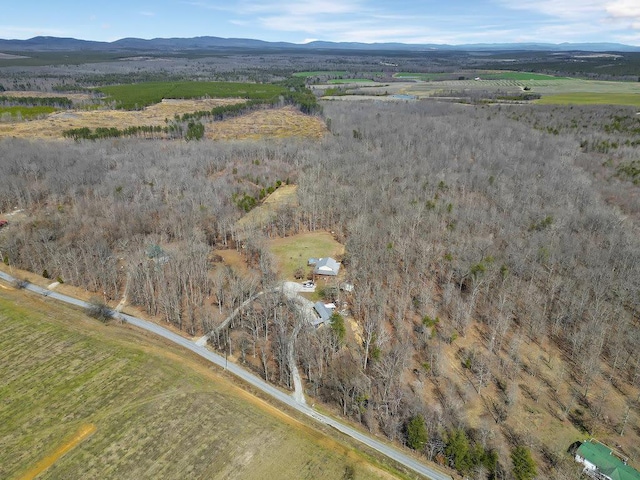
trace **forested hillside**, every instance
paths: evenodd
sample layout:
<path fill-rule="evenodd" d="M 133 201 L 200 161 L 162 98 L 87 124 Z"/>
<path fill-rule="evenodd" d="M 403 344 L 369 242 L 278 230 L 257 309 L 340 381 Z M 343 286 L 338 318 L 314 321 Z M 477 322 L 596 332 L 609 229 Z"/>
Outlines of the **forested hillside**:
<path fill-rule="evenodd" d="M 519 106 L 466 106 L 432 102 L 334 102 L 324 104 L 324 116 L 330 131 L 321 141 L 180 143 L 132 140 L 42 143 L 13 140 L 1 141 L 0 211 L 25 210 L 0 235 L 3 262 L 98 292 L 111 301 L 125 294 L 148 313 L 193 335 L 209 331 L 247 298 L 279 281 L 265 238 L 328 229 L 347 247 L 342 262 L 355 291 L 341 294 L 355 322 L 357 334 L 347 336 L 339 329 L 306 326 L 286 300 L 262 296 L 233 324 L 231 334 L 215 337 L 216 345 L 245 359 L 270 381 L 291 387 L 291 370 L 287 358 L 293 347 L 308 393 L 375 432 L 379 432 L 473 478 L 527 478 L 531 451 L 541 478 L 576 478 L 579 472 L 565 453 L 571 442 L 593 434 L 616 443 L 636 462 L 640 462 L 640 250 L 637 172 L 638 120 L 633 110 Z M 284 207 L 264 230 L 240 231 L 236 223 L 277 182 L 297 184 L 299 208 Z M 241 252 L 251 273 L 221 267 L 212 250 L 236 249 Z"/>

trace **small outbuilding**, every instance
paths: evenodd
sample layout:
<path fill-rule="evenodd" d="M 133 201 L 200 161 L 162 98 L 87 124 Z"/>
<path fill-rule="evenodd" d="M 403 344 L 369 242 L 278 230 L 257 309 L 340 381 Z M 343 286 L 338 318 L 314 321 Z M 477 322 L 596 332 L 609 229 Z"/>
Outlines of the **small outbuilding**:
<path fill-rule="evenodd" d="M 317 320 L 313 322 L 313 325 L 316 326 L 327 323 L 330 319 L 333 313 L 333 310 L 322 302 L 320 300 L 314 304 L 314 310 L 318 316 Z"/>
<path fill-rule="evenodd" d="M 337 276 L 340 268 L 340 265 L 337 261 L 330 257 L 319 258 L 314 267 L 313 273 L 317 275 L 322 275 Z"/>

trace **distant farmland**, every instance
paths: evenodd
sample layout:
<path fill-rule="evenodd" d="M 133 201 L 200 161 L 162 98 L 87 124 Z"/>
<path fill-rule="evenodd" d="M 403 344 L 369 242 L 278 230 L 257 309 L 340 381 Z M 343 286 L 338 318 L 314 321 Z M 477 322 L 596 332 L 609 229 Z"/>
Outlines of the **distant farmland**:
<path fill-rule="evenodd" d="M 350 72 L 344 71 L 304 71 L 302 72 L 297 72 L 292 75 L 295 77 L 302 77 L 302 78 L 318 76 L 341 76 L 346 75 Z"/>
<path fill-rule="evenodd" d="M 115 101 L 117 107 L 124 109 L 139 109 L 160 102 L 164 99 L 188 99 L 208 97 L 213 98 L 235 98 L 265 100 L 271 99 L 286 92 L 285 88 L 279 85 L 267 84 L 224 82 L 201 82 L 186 81 L 182 82 L 151 82 L 101 87 L 96 90 L 108 96 L 107 100 Z"/>
<path fill-rule="evenodd" d="M 568 93 L 546 95 L 535 102 L 540 104 L 583 105 L 631 105 L 640 107 L 640 93 L 605 93 L 583 92 L 572 92 Z"/>

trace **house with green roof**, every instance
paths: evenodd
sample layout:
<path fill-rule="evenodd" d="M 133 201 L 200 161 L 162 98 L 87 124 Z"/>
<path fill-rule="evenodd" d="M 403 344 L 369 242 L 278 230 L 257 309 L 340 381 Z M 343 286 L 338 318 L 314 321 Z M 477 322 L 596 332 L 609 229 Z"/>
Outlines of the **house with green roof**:
<path fill-rule="evenodd" d="M 629 466 L 610 449 L 605 445 L 596 441 L 590 440 L 581 444 L 575 452 L 575 460 L 584 465 L 584 473 L 598 480 L 640 480 L 640 472 Z"/>

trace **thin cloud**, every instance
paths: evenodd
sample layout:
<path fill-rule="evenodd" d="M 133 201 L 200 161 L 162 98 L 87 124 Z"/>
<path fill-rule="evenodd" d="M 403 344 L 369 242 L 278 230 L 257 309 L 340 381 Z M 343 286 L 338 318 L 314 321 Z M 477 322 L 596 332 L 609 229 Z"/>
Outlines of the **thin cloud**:
<path fill-rule="evenodd" d="M 154 17 L 155 15 L 155 13 L 154 12 L 146 11 L 142 11 L 138 13 L 142 16 L 150 17 Z"/>
<path fill-rule="evenodd" d="M 24 36 L 29 36 L 33 37 L 38 36 L 64 36 L 68 35 L 64 30 L 47 28 L 37 27 L 12 26 L 10 25 L 0 25 L 0 38 L 8 39 L 13 38 L 28 38 Z"/>

